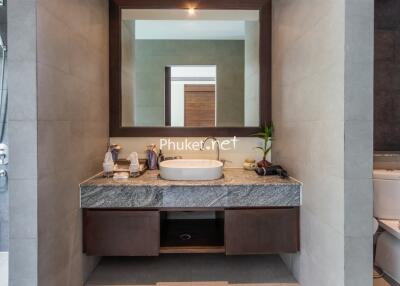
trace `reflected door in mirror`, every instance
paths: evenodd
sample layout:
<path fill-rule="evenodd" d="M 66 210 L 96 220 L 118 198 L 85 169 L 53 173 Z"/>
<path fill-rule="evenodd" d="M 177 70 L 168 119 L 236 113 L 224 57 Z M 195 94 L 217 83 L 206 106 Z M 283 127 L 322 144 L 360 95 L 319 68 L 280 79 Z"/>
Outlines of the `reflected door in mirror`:
<path fill-rule="evenodd" d="M 184 87 L 184 117 L 185 127 L 215 127 L 215 85 L 186 84 Z"/>

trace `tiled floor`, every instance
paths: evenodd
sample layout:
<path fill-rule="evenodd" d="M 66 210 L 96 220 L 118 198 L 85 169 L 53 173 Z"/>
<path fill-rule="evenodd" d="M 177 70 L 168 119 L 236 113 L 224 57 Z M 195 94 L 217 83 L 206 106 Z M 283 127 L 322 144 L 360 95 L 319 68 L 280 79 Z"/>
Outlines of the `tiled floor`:
<path fill-rule="evenodd" d="M 378 279 L 374 279 L 374 284 L 372 285 L 377 286 L 400 286 L 400 285 L 388 277 L 382 278 L 384 277 Z"/>
<path fill-rule="evenodd" d="M 372 285 L 377 286 L 391 286 L 384 278 L 380 278 L 378 279 L 374 279 L 374 284 Z"/>
<path fill-rule="evenodd" d="M 8 286 L 8 252 L 0 252 L 0 286 Z"/>
<path fill-rule="evenodd" d="M 267 256 L 235 256 L 227 257 L 223 255 L 203 255 L 163 255 L 159 257 L 117 258 L 103 258 L 86 285 L 89 286 L 136 286 L 140 285 L 175 286 L 225 286 L 229 285 L 242 286 L 299 286 L 280 258 L 281 257 L 273 255 Z"/>

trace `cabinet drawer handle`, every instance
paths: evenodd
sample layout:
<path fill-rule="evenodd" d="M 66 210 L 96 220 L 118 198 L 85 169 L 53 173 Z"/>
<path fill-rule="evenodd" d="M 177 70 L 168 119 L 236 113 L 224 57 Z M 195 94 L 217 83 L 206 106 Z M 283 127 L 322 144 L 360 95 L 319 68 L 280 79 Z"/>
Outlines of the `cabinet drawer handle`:
<path fill-rule="evenodd" d="M 179 234 L 179 238 L 184 241 L 190 240 L 192 237 L 190 234 L 185 233 L 180 235 Z"/>

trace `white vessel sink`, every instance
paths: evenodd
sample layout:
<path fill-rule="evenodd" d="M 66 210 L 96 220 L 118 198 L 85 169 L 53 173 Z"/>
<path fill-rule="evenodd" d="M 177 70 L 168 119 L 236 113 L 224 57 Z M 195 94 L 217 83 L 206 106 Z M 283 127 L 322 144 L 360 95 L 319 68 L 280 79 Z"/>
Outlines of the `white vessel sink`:
<path fill-rule="evenodd" d="M 168 180 L 213 180 L 220 179 L 223 174 L 223 163 L 219 161 L 214 160 L 196 159 L 179 159 L 175 160 L 170 160 L 164 161 L 160 163 L 160 174 L 161 178 Z"/>

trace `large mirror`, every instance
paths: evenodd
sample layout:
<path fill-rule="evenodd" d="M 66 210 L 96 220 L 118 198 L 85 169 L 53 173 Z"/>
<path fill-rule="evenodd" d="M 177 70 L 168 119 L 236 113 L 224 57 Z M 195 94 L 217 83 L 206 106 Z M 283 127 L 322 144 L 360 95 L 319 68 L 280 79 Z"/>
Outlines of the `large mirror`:
<path fill-rule="evenodd" d="M 134 1 L 130 0 L 110 0 L 109 18 L 110 70 L 110 137 L 159 137 L 164 136 L 175 137 L 198 136 L 246 136 L 260 131 L 260 126 L 271 121 L 271 37 L 272 7 L 271 0 L 240 1 L 220 0 L 193 1 L 179 0 L 170 1 L 158 0 Z"/>
<path fill-rule="evenodd" d="M 169 10 L 159 9 L 122 9 L 121 18 L 121 81 L 122 127 L 256 127 L 260 125 L 260 92 L 259 45 L 260 33 L 259 10 L 193 10 L 173 9 Z"/>

